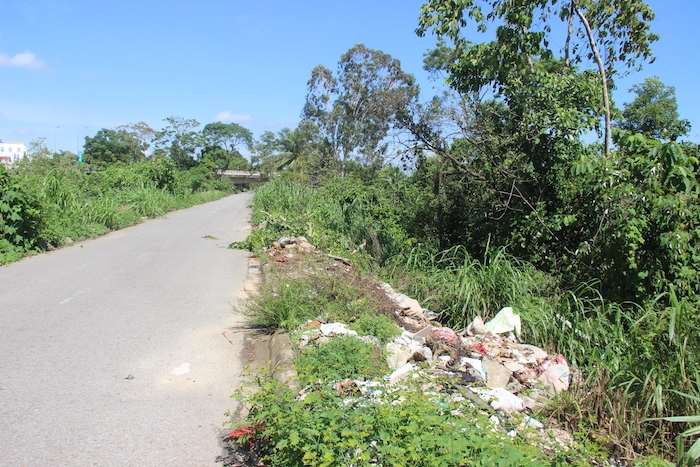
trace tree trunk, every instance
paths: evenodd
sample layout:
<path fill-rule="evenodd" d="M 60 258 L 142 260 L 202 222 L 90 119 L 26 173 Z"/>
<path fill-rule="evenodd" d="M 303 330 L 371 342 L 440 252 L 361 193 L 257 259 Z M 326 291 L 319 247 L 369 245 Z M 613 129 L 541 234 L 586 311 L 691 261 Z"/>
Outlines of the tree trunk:
<path fill-rule="evenodd" d="M 574 7 L 574 3 L 572 2 L 570 9 L 571 10 L 569 14 L 567 30 L 567 35 L 564 48 L 565 50 L 565 63 L 567 67 L 570 66 L 570 42 L 573 32 L 573 25 Z"/>
<path fill-rule="evenodd" d="M 590 26 L 586 17 L 580 7 L 574 2 L 572 2 L 574 6 L 577 15 L 583 24 L 587 34 L 591 48 L 600 72 L 603 86 L 603 99 L 605 114 L 605 158 L 609 157 L 612 143 L 611 116 L 611 112 L 607 79 L 607 75 L 603 61 L 598 49 Z"/>

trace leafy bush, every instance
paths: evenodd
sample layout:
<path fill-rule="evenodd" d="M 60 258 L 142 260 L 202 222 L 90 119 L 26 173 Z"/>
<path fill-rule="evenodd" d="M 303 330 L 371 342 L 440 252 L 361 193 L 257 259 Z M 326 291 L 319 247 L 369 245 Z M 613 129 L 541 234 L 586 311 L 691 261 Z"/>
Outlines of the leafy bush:
<path fill-rule="evenodd" d="M 27 251 L 42 245 L 38 235 L 43 226 L 39 201 L 28 191 L 16 177 L 6 171 L 4 167 L 0 167 L 0 265 L 20 258 Z"/>

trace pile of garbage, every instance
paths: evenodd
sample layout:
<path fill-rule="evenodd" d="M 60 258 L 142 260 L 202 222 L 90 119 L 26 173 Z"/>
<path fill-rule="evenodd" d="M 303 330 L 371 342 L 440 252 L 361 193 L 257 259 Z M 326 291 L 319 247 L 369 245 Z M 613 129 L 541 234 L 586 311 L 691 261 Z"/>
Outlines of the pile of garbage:
<path fill-rule="evenodd" d="M 396 292 L 386 283 L 379 287 L 396 303 L 396 319 L 404 331 L 385 346 L 388 366 L 392 372 L 384 377 L 386 384 L 395 385 L 412 376 L 418 378 L 424 375 L 448 377 L 454 386 L 461 386 L 468 397 L 493 411 L 508 416 L 522 412 L 531 414 L 538 411 L 555 394 L 568 390 L 571 379 L 569 365 L 562 354 L 549 354 L 541 348 L 520 341 L 521 317 L 510 308 L 504 308 L 487 323 L 478 316 L 464 329 L 457 331 L 436 323 L 437 314 L 424 310 L 416 300 Z M 298 342 L 298 347 L 319 346 L 338 336 L 351 336 L 379 345 L 375 337 L 360 336 L 343 323 L 323 323 L 319 321 L 310 321 L 302 328 Z M 348 386 L 363 387 L 377 383 L 368 381 L 347 381 L 338 383 L 342 393 Z M 564 430 L 555 430 L 557 438 L 561 438 L 560 445 L 565 445 L 573 439 Z M 538 421 L 524 414 L 527 426 L 541 430 L 544 426 Z"/>
<path fill-rule="evenodd" d="M 286 263 L 293 259 L 297 253 L 309 253 L 315 251 L 316 247 L 307 241 L 306 237 L 300 236 L 298 237 L 282 237 L 277 241 L 273 242 L 272 246 L 265 251 L 266 255 L 270 258 L 272 262 L 279 263 Z"/>

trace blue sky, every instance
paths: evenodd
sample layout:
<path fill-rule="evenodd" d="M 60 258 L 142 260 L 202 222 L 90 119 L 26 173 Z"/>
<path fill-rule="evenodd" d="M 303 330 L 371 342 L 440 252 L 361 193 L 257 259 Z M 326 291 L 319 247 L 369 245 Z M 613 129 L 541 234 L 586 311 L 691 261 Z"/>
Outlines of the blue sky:
<path fill-rule="evenodd" d="M 313 67 L 320 63 L 334 70 L 340 55 L 359 42 L 399 58 L 405 71 L 415 74 L 421 86 L 424 99 L 431 95 L 431 85 L 421 67 L 423 53 L 435 43 L 433 37 L 418 38 L 414 33 L 422 0 L 289 1 L 205 0 L 91 0 L 3 0 L 0 7 L 0 140 L 28 142 L 37 137 L 45 137 L 49 149 L 77 151 L 86 135 L 92 136 L 100 129 L 144 121 L 158 130 L 169 115 L 193 118 L 204 124 L 215 121 L 236 122 L 252 130 L 257 138 L 263 131 L 296 126 L 305 97 L 306 85 Z M 700 94 L 696 83 L 700 78 L 700 55 L 694 37 L 700 15 L 700 0 L 647 0 L 657 16 L 651 28 L 662 37 L 654 47 L 656 62 L 620 81 L 614 95 L 618 106 L 630 99 L 625 90 L 649 76 L 658 75 L 664 83 L 675 87 L 681 115 L 694 123 L 690 139 L 700 143 Z"/>

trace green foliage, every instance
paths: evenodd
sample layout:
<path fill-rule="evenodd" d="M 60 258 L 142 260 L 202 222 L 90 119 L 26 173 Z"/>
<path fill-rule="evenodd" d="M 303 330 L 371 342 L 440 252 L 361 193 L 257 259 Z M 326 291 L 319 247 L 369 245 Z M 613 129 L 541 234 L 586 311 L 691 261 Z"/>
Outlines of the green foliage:
<path fill-rule="evenodd" d="M 622 114 L 622 118 L 618 123 L 619 128 L 634 133 L 641 133 L 650 138 L 668 141 L 674 141 L 678 138 L 689 133 L 691 126 L 688 120 L 679 118 L 674 87 L 665 86 L 657 76 L 645 79 L 644 83 L 633 85 L 630 91 L 636 95 L 633 101 L 625 105 Z"/>
<path fill-rule="evenodd" d="M 168 156 L 173 161 L 178 169 L 188 169 L 196 166 L 196 160 L 197 152 L 204 144 L 202 133 L 194 130 L 201 125 L 199 122 L 193 119 L 187 119 L 177 116 L 172 116 L 163 120 L 168 124 L 155 136 L 155 145 L 156 149 L 153 154 Z"/>
<path fill-rule="evenodd" d="M 247 160 L 243 157 L 239 151 L 239 146 L 243 145 L 250 151 L 253 146 L 253 137 L 251 131 L 235 123 L 226 124 L 221 122 L 215 122 L 206 125 L 202 131 L 202 137 L 204 141 L 205 148 L 202 152 L 201 158 L 211 160 L 217 170 L 246 170 L 250 169 L 250 165 Z"/>
<path fill-rule="evenodd" d="M 555 282 L 544 274 L 508 255 L 501 249 L 495 252 L 487 251 L 482 262 L 474 259 L 460 246 L 436 254 L 424 246 L 419 245 L 403 256 L 397 258 L 393 274 L 396 282 L 405 284 L 404 288 L 409 295 L 417 297 L 427 308 L 441 312 L 441 321 L 457 330 L 465 327 L 478 315 L 487 320 L 508 305 L 526 316 L 550 315 L 546 298 L 553 293 Z M 528 335 L 529 320 L 525 318 L 525 334 Z"/>
<path fill-rule="evenodd" d="M 75 240 L 96 236 L 140 222 L 143 217 L 161 216 L 170 211 L 219 198 L 233 189 L 228 178 L 224 181 L 213 178 L 211 169 L 203 165 L 192 171 L 197 175 L 178 172 L 173 161 L 163 158 L 124 165 L 110 165 L 103 170 L 86 173 L 84 167 L 73 158 L 56 156 L 52 158 L 38 157 L 21 161 L 17 168 L 9 172 L 3 170 L 0 176 L 0 263 L 12 262 L 31 251 L 63 245 L 66 236 Z M 191 178 L 197 178 L 197 184 L 191 183 Z M 196 184 L 197 193 L 190 188 Z"/>
<path fill-rule="evenodd" d="M 386 259 L 402 249 L 410 241 L 398 225 L 405 214 L 402 210 L 406 194 L 397 188 L 406 184 L 406 176 L 396 169 L 386 169 L 372 176 L 374 183 L 367 184 L 357 176 L 349 176 L 344 178 L 330 177 L 323 186 L 315 190 L 299 182 L 276 179 L 259 188 L 252 202 L 253 210 L 252 223 L 259 227 L 250 235 L 245 243 L 237 246 L 258 250 L 270 246 L 272 242 L 284 236 L 306 236 L 309 241 L 319 247 L 344 256 L 349 256 L 361 264 L 381 264 Z"/>
<path fill-rule="evenodd" d="M 263 460 L 272 465 L 299 466 L 333 466 L 342 465 L 371 466 L 376 465 L 433 467 L 470 465 L 479 466 L 548 466 L 561 465 L 556 455 L 548 456 L 534 447 L 493 430 L 487 416 L 466 402 L 452 402 L 437 395 L 426 395 L 416 389 L 407 389 L 400 392 L 381 390 L 371 398 L 365 396 L 342 398 L 337 391 L 323 386 L 307 394 L 303 400 L 295 401 L 289 391 L 268 381 L 261 381 L 261 387 L 245 400 L 250 406 L 250 421 L 262 424 L 267 452 Z M 585 465 L 574 461 L 573 465 Z"/>
<path fill-rule="evenodd" d="M 613 0 L 604 3 L 592 0 L 563 1 L 547 0 L 534 2 L 530 0 L 487 0 L 481 3 L 470 0 L 457 0 L 446 4 L 439 0 L 429 0 L 421 9 L 417 34 L 422 37 L 430 29 L 442 40 L 449 40 L 455 49 L 449 54 L 442 53 L 432 54 L 432 61 L 445 59 L 444 68 L 448 73 L 447 82 L 461 93 L 478 93 L 490 88 L 501 94 L 518 80 L 539 72 L 536 62 L 546 62 L 556 58 L 567 68 L 588 61 L 596 64 L 605 118 L 605 157 L 609 156 L 611 149 L 611 123 L 612 107 L 608 89 L 619 65 L 633 68 L 638 60 L 652 60 L 651 45 L 659 37 L 650 32 L 649 23 L 655 16 L 648 5 L 641 0 Z M 463 30 L 469 26 L 475 27 L 478 32 L 485 33 L 490 25 L 496 25 L 495 36 L 491 42 L 473 43 L 467 40 Z M 550 45 L 564 42 L 560 57 Z M 559 29 L 551 26 L 557 19 L 563 23 Z M 555 38 L 553 31 L 562 31 L 565 37 Z"/>
<path fill-rule="evenodd" d="M 387 316 L 365 312 L 361 313 L 360 317 L 355 319 L 351 324 L 349 328 L 355 331 L 361 336 L 371 336 L 376 337 L 380 344 L 386 344 L 401 333 L 395 322 Z"/>
<path fill-rule="evenodd" d="M 3 166 L 0 170 L 0 264 L 11 262 L 21 257 L 26 252 L 42 245 L 38 237 L 43 225 L 39 202 L 31 193 L 27 191 L 19 179 L 12 173 L 8 173 Z"/>
<path fill-rule="evenodd" d="M 319 319 L 326 322 L 340 321 L 348 324 L 362 335 L 375 336 L 382 344 L 397 335 L 397 329 L 390 318 L 379 314 L 378 304 L 373 296 L 369 295 L 365 286 L 358 282 L 359 278 L 352 274 L 343 275 L 337 272 L 319 272 L 310 274 L 304 279 L 281 270 L 267 275 L 259 295 L 250 300 L 241 307 L 241 312 L 250 318 L 252 323 L 271 329 L 283 328 L 290 332 L 294 331 L 309 320 Z"/>
<path fill-rule="evenodd" d="M 106 166 L 117 163 L 128 163 L 141 161 L 145 158 L 144 153 L 145 147 L 137 140 L 135 140 L 132 134 L 124 130 L 112 130 L 103 128 L 93 137 L 85 137 L 84 161 L 89 164 L 94 164 L 98 166 Z"/>
<path fill-rule="evenodd" d="M 374 344 L 364 342 L 354 336 L 332 338 L 328 343 L 315 347 L 309 347 L 302 349 L 295 359 L 295 365 L 298 372 L 300 381 L 303 385 L 310 384 L 320 381 L 341 381 L 346 379 L 369 378 L 379 378 L 388 372 L 386 364 L 381 349 Z"/>

